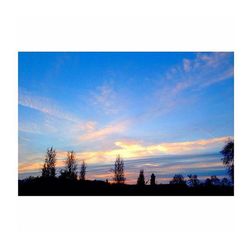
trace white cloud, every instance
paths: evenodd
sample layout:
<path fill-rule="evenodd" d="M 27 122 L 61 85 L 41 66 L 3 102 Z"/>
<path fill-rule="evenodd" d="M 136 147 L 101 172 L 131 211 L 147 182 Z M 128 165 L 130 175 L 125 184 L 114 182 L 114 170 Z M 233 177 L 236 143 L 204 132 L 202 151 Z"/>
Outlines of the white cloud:
<path fill-rule="evenodd" d="M 52 116 L 56 118 L 66 120 L 72 122 L 79 122 L 79 119 L 69 113 L 62 111 L 62 109 L 51 100 L 51 99 L 35 95 L 32 93 L 25 90 L 20 90 L 19 95 L 19 99 L 18 104 L 41 112 L 48 115 Z"/>
<path fill-rule="evenodd" d="M 126 130 L 128 123 L 127 121 L 123 121 L 121 122 L 113 123 L 108 125 L 105 127 L 98 129 L 96 129 L 94 128 L 88 131 L 81 136 L 80 137 L 80 141 L 98 140 L 101 139 L 106 138 L 106 137 L 114 134 L 118 134 Z"/>
<path fill-rule="evenodd" d="M 183 68 L 185 72 L 189 72 L 191 68 L 191 64 L 190 60 L 186 59 L 184 59 L 183 62 Z"/>
<path fill-rule="evenodd" d="M 118 113 L 120 104 L 116 93 L 112 87 L 111 84 L 107 83 L 104 83 L 104 84 L 98 87 L 95 92 L 92 92 L 91 99 L 91 100 L 96 107 L 103 112 L 108 115 L 113 115 Z"/>
<path fill-rule="evenodd" d="M 142 158 L 152 156 L 163 155 L 197 153 L 202 152 L 206 152 L 206 150 L 217 150 L 223 146 L 227 141 L 229 137 L 218 137 L 216 138 L 195 140 L 193 141 L 171 142 L 165 142 L 157 144 L 146 145 L 141 142 L 139 142 L 132 140 L 126 140 L 116 141 L 115 144 L 116 147 L 112 149 L 103 151 L 94 151 L 78 152 L 76 155 L 79 161 L 83 159 L 88 163 L 99 163 L 112 162 L 116 157 L 119 153 L 124 159 L 138 158 Z M 41 157 L 40 162 L 36 157 L 35 161 L 34 159 L 29 162 L 19 164 L 19 172 L 28 171 L 37 169 L 41 168 L 43 159 Z M 64 162 L 67 152 L 63 151 L 59 151 L 57 154 L 58 161 L 57 162 L 57 166 L 63 166 Z"/>
<path fill-rule="evenodd" d="M 213 53 L 197 53 L 195 58 L 193 60 L 189 59 L 183 59 L 182 63 L 171 68 L 166 72 L 165 77 L 160 80 L 160 87 L 156 90 L 154 94 L 155 102 L 154 108 L 150 112 L 150 114 L 155 115 L 160 115 L 165 113 L 171 110 L 179 104 L 186 105 L 190 102 L 192 102 L 196 96 L 189 91 L 184 99 L 182 95 L 185 91 L 196 90 L 201 90 L 215 84 L 218 84 L 224 80 L 232 78 L 234 74 L 234 66 L 232 62 L 233 54 L 228 52 L 215 52 Z M 198 93 L 196 91 L 195 95 Z"/>

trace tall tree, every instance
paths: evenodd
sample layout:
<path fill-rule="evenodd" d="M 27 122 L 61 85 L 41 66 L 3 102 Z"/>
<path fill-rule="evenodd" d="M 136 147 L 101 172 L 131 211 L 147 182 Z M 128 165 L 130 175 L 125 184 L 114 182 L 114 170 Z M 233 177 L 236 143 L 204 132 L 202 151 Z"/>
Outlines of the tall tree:
<path fill-rule="evenodd" d="M 56 151 L 55 151 L 52 146 L 51 148 L 48 148 L 47 151 L 45 158 L 45 161 L 42 170 L 42 177 L 45 178 L 55 177 L 56 171 L 55 172 L 56 160 Z"/>
<path fill-rule="evenodd" d="M 124 184 L 125 180 L 124 169 L 124 162 L 120 156 L 121 155 L 118 155 L 115 162 L 115 166 L 113 170 L 112 168 L 111 170 L 114 174 L 113 180 L 118 184 Z"/>
<path fill-rule="evenodd" d="M 61 178 L 72 179 L 77 179 L 77 174 L 76 169 L 77 171 L 77 165 L 75 157 L 75 155 L 74 151 L 71 151 L 67 153 L 67 158 L 65 162 L 66 166 L 64 170 L 61 171 Z"/>
<path fill-rule="evenodd" d="M 234 183 L 234 142 L 233 140 L 229 140 L 225 146 L 223 148 L 221 152 L 221 153 L 223 156 L 222 160 L 224 165 L 227 167 L 227 170 L 230 177 L 231 177 L 232 183 Z"/>
<path fill-rule="evenodd" d="M 80 178 L 81 180 L 85 180 L 86 178 L 86 164 L 84 160 L 83 159 L 81 166 L 80 174 Z"/>
<path fill-rule="evenodd" d="M 137 180 L 137 185 L 142 186 L 146 185 L 145 184 L 144 171 L 142 170 L 140 170 L 139 176 Z"/>
<path fill-rule="evenodd" d="M 156 177 L 153 172 L 151 175 L 150 181 L 150 185 L 155 185 L 156 183 Z"/>

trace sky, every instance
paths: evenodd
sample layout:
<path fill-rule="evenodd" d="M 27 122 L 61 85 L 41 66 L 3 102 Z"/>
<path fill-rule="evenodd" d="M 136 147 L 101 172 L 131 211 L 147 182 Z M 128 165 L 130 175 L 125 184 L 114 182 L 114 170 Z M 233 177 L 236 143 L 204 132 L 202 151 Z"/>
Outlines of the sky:
<path fill-rule="evenodd" d="M 98 52 L 67 53 L 55 52 L 19 52 L 18 80 L 19 90 L 18 104 L 19 154 L 19 174 L 40 173 L 47 148 L 53 146 L 57 152 L 57 165 L 58 169 L 64 166 L 67 151 L 74 150 L 79 163 L 84 159 L 88 166 L 89 176 L 94 179 L 111 178 L 109 174 L 97 175 L 106 166 L 110 167 L 119 153 L 127 164 L 128 182 L 132 182 L 139 173 L 139 169 L 132 167 L 139 161 L 144 163 L 138 167 L 161 174 L 163 170 L 172 173 L 187 169 L 187 165 L 181 165 L 179 159 L 188 159 L 192 156 L 196 156 L 196 161 L 187 162 L 190 172 L 199 172 L 198 167 L 206 166 L 206 172 L 203 176 L 214 173 L 214 167 L 222 168 L 219 152 L 228 139 L 234 137 L 234 55 L 230 52 Z M 154 163 L 156 158 L 161 159 L 161 164 Z M 213 161 L 204 156 L 216 156 Z M 169 166 L 173 168 L 170 172 Z"/>

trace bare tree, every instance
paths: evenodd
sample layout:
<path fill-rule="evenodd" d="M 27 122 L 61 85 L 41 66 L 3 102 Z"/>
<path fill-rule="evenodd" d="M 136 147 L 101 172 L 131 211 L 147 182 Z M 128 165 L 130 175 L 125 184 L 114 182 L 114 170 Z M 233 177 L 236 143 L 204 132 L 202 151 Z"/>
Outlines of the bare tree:
<path fill-rule="evenodd" d="M 74 151 L 69 151 L 71 152 L 68 152 L 66 161 L 65 162 L 66 165 L 65 169 L 61 171 L 61 178 L 72 179 L 77 179 L 77 175 L 76 168 L 77 170 L 77 165 L 75 157 L 75 155 Z"/>
<path fill-rule="evenodd" d="M 118 184 L 124 184 L 125 180 L 124 171 L 124 163 L 120 156 L 121 155 L 118 155 L 115 162 L 115 166 L 113 170 L 112 168 L 111 170 L 114 174 L 113 180 Z"/>
<path fill-rule="evenodd" d="M 83 159 L 81 166 L 80 174 L 80 178 L 81 180 L 85 180 L 86 176 L 86 164 L 84 160 Z"/>
<path fill-rule="evenodd" d="M 56 161 L 56 151 L 55 151 L 52 146 L 51 148 L 48 148 L 47 151 L 45 158 L 45 161 L 42 170 L 42 177 L 45 178 L 55 177 L 55 173 L 56 173 L 55 169 Z"/>
<path fill-rule="evenodd" d="M 227 167 L 228 173 L 231 178 L 233 184 L 234 180 L 234 142 L 233 140 L 229 140 L 222 150 L 221 153 L 223 156 L 222 160 L 224 165 Z"/>

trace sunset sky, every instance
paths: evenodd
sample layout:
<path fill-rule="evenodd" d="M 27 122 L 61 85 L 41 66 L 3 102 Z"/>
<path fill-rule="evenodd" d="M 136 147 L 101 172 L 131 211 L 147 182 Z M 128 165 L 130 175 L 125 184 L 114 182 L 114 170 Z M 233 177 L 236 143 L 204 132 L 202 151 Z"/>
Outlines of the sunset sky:
<path fill-rule="evenodd" d="M 190 53 L 57 53 L 31 53 L 19 52 L 19 173 L 40 171 L 47 148 L 53 146 L 57 152 L 57 167 L 63 167 L 67 151 L 74 150 L 79 161 L 84 159 L 89 166 L 90 177 L 98 179 L 98 166 L 113 163 L 118 153 L 126 160 L 133 160 L 144 159 L 144 164 L 154 164 L 146 162 L 144 158 L 169 157 L 179 155 L 205 155 L 219 152 L 229 137 L 233 138 L 234 100 L 234 62 L 233 53 Z M 205 167 L 212 169 L 219 164 L 217 160 L 210 165 L 204 160 L 200 164 L 189 162 L 189 168 Z M 155 163 L 159 173 L 171 160 L 165 159 L 165 164 Z M 131 176 L 138 175 L 138 171 L 131 168 L 127 171 Z M 179 164 L 178 169 L 187 167 Z"/>

